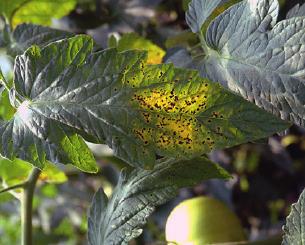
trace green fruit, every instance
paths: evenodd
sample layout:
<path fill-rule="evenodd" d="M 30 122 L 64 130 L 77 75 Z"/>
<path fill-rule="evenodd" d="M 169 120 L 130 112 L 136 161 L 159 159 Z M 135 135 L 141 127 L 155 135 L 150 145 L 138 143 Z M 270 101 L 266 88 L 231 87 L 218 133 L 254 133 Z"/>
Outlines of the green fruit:
<path fill-rule="evenodd" d="M 167 220 L 166 227 L 166 239 L 170 244 L 187 245 L 201 245 L 219 243 L 245 241 L 246 238 L 239 220 L 236 215 L 221 202 L 215 199 L 207 197 L 199 197 L 184 201 L 174 208 Z"/>

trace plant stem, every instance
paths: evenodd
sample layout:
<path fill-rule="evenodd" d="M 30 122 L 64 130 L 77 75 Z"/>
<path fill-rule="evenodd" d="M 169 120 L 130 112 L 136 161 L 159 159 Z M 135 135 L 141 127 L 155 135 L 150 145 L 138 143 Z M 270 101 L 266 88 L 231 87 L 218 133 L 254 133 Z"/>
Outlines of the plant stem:
<path fill-rule="evenodd" d="M 205 55 L 208 55 L 209 53 L 210 48 L 208 46 L 206 42 L 203 34 L 202 31 L 200 31 L 199 36 L 200 41 L 202 49 L 203 49 Z"/>
<path fill-rule="evenodd" d="M 26 182 L 23 182 L 12 186 L 10 186 L 1 190 L 0 189 L 0 194 L 6 192 L 7 192 L 11 190 L 20 188 L 24 188 L 26 184 Z"/>
<path fill-rule="evenodd" d="M 9 85 L 3 75 L 1 69 L 0 72 L 0 80 L 2 87 L 3 85 L 5 89 L 6 89 L 9 93 L 10 89 Z"/>
<path fill-rule="evenodd" d="M 23 194 L 21 200 L 21 215 L 22 237 L 22 245 L 32 245 L 32 209 L 33 197 L 36 183 L 41 172 L 41 170 L 37 168 L 34 168 L 30 174 L 28 178 L 24 187 Z"/>

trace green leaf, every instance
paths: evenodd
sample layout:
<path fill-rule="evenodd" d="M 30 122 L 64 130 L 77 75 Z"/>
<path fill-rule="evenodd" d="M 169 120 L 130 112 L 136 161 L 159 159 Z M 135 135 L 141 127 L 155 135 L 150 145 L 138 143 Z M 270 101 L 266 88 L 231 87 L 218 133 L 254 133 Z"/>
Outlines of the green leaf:
<path fill-rule="evenodd" d="M 86 36 L 78 36 L 50 44 L 44 48 L 33 46 L 22 55 L 16 57 L 14 80 L 15 95 L 20 104 L 13 119 L 1 125 L 0 134 L 3 142 L 0 146 L 0 153 L 5 157 L 10 159 L 17 157 L 30 162 L 39 167 L 43 166 L 46 160 L 62 163 L 70 163 L 82 169 L 93 172 L 95 164 L 92 155 L 79 135 L 92 142 L 109 144 L 116 156 L 134 166 L 147 167 L 151 168 L 156 160 L 156 155 L 180 158 L 190 158 L 209 152 L 214 149 L 228 147 L 268 136 L 289 126 L 286 122 L 281 121 L 239 97 L 225 90 L 219 85 L 199 77 L 197 72 L 174 68 L 172 65 L 145 65 L 146 52 L 130 51 L 119 53 L 114 49 L 92 53 L 92 39 Z"/>
<path fill-rule="evenodd" d="M 118 42 L 117 38 L 113 35 L 111 35 L 108 39 L 108 46 L 109 48 L 113 48 L 117 47 L 118 43 Z"/>
<path fill-rule="evenodd" d="M 28 163 L 18 159 L 16 159 L 13 161 L 4 158 L 0 158 L 0 179 L 1 177 L 3 187 L 18 184 L 26 180 L 26 179 L 32 168 L 32 166 Z"/>
<path fill-rule="evenodd" d="M 88 237 L 90 245 L 111 244 L 126 244 L 133 238 L 139 236 L 142 232 L 142 227 L 147 221 L 149 215 L 154 211 L 155 207 L 160 205 L 171 199 L 176 195 L 179 188 L 195 185 L 201 181 L 213 178 L 227 179 L 231 176 L 223 169 L 206 158 L 199 158 L 188 161 L 169 161 L 157 164 L 154 170 L 150 171 L 137 169 L 127 173 L 123 171 L 118 184 L 109 201 L 101 188 L 95 195 L 90 210 L 88 221 Z"/>
<path fill-rule="evenodd" d="M 27 51 L 24 55 L 16 58 L 14 78 L 15 95 L 18 97 L 17 104 L 21 102 L 13 118 L 9 121 L 1 123 L 0 132 L 2 143 L 0 147 L 1 155 L 12 160 L 16 157 L 32 163 L 36 167 L 43 168 L 47 160 L 57 163 L 72 164 L 83 171 L 92 172 L 96 172 L 97 170 L 95 159 L 83 140 L 75 131 L 70 129 L 69 125 L 62 124 L 55 119 L 49 118 L 38 111 L 39 105 L 43 105 L 47 108 L 52 105 L 54 97 L 50 96 L 46 96 L 39 100 L 37 95 L 42 95 L 43 91 L 47 93 L 47 89 L 58 75 L 65 70 L 65 67 L 70 65 L 73 60 L 75 66 L 82 63 L 86 55 L 85 49 L 90 49 L 92 46 L 92 40 L 85 37 L 72 39 L 61 47 L 66 52 L 56 54 L 56 49 L 59 45 L 58 43 L 48 46 L 45 52 L 40 50 L 39 46 L 34 46 Z M 37 64 L 35 58 L 40 59 Z M 48 69 L 45 68 L 48 64 Z"/>
<path fill-rule="evenodd" d="M 10 120 L 13 116 L 16 111 L 16 109 L 10 104 L 9 93 L 6 89 L 5 91 L 3 86 L 2 89 L 0 96 L 0 118 L 3 120 Z"/>
<path fill-rule="evenodd" d="M 303 16 L 305 16 L 305 4 L 302 5 L 298 4 L 296 5 L 292 8 L 292 9 L 288 11 L 287 15 L 287 19 L 290 18 L 298 17 Z"/>
<path fill-rule="evenodd" d="M 166 58 L 165 56 L 164 61 L 166 63 L 170 63 L 174 65 L 176 67 L 188 69 L 188 68 L 193 69 L 193 60 L 191 55 L 186 48 L 182 48 L 176 47 L 167 52 Z"/>
<path fill-rule="evenodd" d="M 51 25 L 52 18 L 60 18 L 68 14 L 72 10 L 73 10 L 76 4 L 77 0 L 43 0 L 45 1 L 37 0 L 10 0 L 8 1 L 2 1 L 0 4 L 0 14 L 4 15 L 9 21 L 12 26 L 15 27 L 19 24 L 24 23 L 32 23 L 44 25 Z"/>
<path fill-rule="evenodd" d="M 192 0 L 189 5 L 189 9 L 186 12 L 186 21 L 193 33 L 201 33 L 205 36 L 206 31 L 212 20 L 222 13 L 227 9 L 233 5 L 243 0 Z"/>
<path fill-rule="evenodd" d="M 12 82 L 11 78 L 10 81 L 7 81 L 3 74 L 1 68 L 0 70 L 0 81 L 2 85 L 2 86 L 0 89 L 0 120 L 7 120 L 11 119 L 16 111 L 16 109 L 11 105 L 10 100 L 9 92 L 12 86 Z"/>
<path fill-rule="evenodd" d="M 48 183 L 51 183 L 58 184 L 66 182 L 68 180 L 67 177 L 64 172 L 59 170 L 55 165 L 50 163 L 51 162 L 47 162 L 44 168 L 39 177 L 39 180 L 44 181 Z"/>
<path fill-rule="evenodd" d="M 40 188 L 40 192 L 44 197 L 51 198 L 56 198 L 57 195 L 58 197 L 58 194 L 59 190 L 57 188 L 55 184 L 48 184 L 46 185 L 45 185 Z"/>
<path fill-rule="evenodd" d="M 162 59 L 165 54 L 165 51 L 159 47 L 149 40 L 146 39 L 142 37 L 135 33 L 126 33 L 128 34 L 123 34 L 121 38 L 116 42 L 115 43 L 112 37 L 112 40 L 111 38 L 109 43 L 111 48 L 117 48 L 117 50 L 121 52 L 122 51 L 135 49 L 140 50 L 144 50 L 148 51 L 148 56 L 147 63 L 150 64 L 158 64 L 162 63 Z"/>
<path fill-rule="evenodd" d="M 172 48 L 177 46 L 181 46 L 186 47 L 192 46 L 198 43 L 199 41 L 197 35 L 190 31 L 184 31 L 175 36 L 170 37 L 166 40 L 165 45 L 167 49 Z"/>
<path fill-rule="evenodd" d="M 6 192 L 2 193 L 1 192 L 0 199 L 0 204 L 14 200 L 14 198 L 10 193 Z"/>
<path fill-rule="evenodd" d="M 0 81 L 2 86 L 5 86 L 9 87 L 9 86 L 5 78 L 1 69 L 0 70 Z"/>
<path fill-rule="evenodd" d="M 237 3 L 243 1 L 241 0 L 227 0 L 225 1 L 224 1 L 216 8 L 214 10 L 207 19 L 204 23 L 201 28 L 202 34 L 203 32 L 204 36 L 210 24 L 215 18 L 226 10 L 233 5 Z"/>
<path fill-rule="evenodd" d="M 8 20 L 12 16 L 16 8 L 17 9 L 21 6 L 23 2 L 27 2 L 24 0 L 13 0 L 9 1 L 2 1 L 0 5 L 0 11 L 1 15 L 5 16 Z"/>
<path fill-rule="evenodd" d="M 226 1 L 227 0 L 192 0 L 189 5 L 188 10 L 186 13 L 186 21 L 189 26 L 194 33 L 199 33 L 203 24 L 217 7 Z"/>
<path fill-rule="evenodd" d="M 304 189 L 300 196 L 298 202 L 292 205 L 291 211 L 286 220 L 286 224 L 283 228 L 284 233 L 282 245 L 288 245 L 292 244 L 295 245 L 301 245 L 305 244 L 305 191 Z"/>
<path fill-rule="evenodd" d="M 305 85 L 304 81 L 305 69 L 304 41 L 305 31 L 305 21 L 304 17 L 293 18 L 276 23 L 279 8 L 277 0 L 244 0 L 230 8 L 215 19 L 208 28 L 206 38 L 207 46 L 203 44 L 203 48 L 208 52 L 205 56 L 196 60 L 197 67 L 200 71 L 202 76 L 218 82 L 252 102 L 285 120 L 289 120 L 300 125 L 304 125 L 305 106 Z"/>
<path fill-rule="evenodd" d="M 74 34 L 65 31 L 53 29 L 48 27 L 30 24 L 21 24 L 16 27 L 11 35 L 10 41 L 7 45 L 7 53 L 14 57 L 17 55 L 21 54 L 28 48 L 33 45 L 37 45 L 42 47 L 52 42 L 60 40 L 65 38 L 72 37 Z"/>
<path fill-rule="evenodd" d="M 9 215 L 5 215 L 5 212 L 1 212 L 0 217 L 0 229 L 2 233 L 3 231 L 1 238 L 1 243 L 4 244 L 20 244 L 21 242 L 21 231 L 20 226 L 21 228 L 21 223 L 20 219 L 15 216 L 17 215 L 11 214 Z"/>
<path fill-rule="evenodd" d="M 186 12 L 188 10 L 188 6 L 191 1 L 192 0 L 182 0 L 182 9 Z"/>
<path fill-rule="evenodd" d="M 2 182 L 5 186 L 9 186 L 13 185 L 18 184 L 26 180 L 31 171 L 32 171 L 33 167 L 30 163 L 17 159 L 13 161 L 7 160 L 9 159 L 0 158 L 0 177 Z M 54 165 L 48 162 L 47 162 L 45 167 L 40 174 L 39 179 L 48 183 L 54 183 L 59 184 L 67 181 L 67 177 L 66 177 L 65 173 L 60 170 Z"/>

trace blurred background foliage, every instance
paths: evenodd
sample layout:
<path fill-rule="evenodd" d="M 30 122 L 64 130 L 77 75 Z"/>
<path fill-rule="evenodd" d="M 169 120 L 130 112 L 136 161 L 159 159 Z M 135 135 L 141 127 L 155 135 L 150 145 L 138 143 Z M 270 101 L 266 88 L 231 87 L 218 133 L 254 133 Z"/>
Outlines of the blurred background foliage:
<path fill-rule="evenodd" d="M 292 203 L 296 201 L 305 184 L 305 129 L 294 126 L 283 136 L 277 136 L 225 150 L 217 151 L 210 154 L 210 158 L 228 170 L 234 176 L 230 181 L 210 180 L 192 188 L 182 189 L 176 199 L 158 208 L 147 224 L 143 234 L 130 244 L 165 244 L 165 237 L 164 233 L 166 220 L 171 210 L 183 200 L 203 195 L 215 197 L 225 203 L 239 218 L 249 240 L 268 240 L 268 244 L 280 244 L 281 229 Z M 199 41 L 188 29 L 183 16 L 190 0 L 78 0 L 70 13 L 62 18 L 52 20 L 52 27 L 76 33 L 85 33 L 92 36 L 100 48 L 115 47 L 119 50 L 134 49 L 144 49 L 149 51 L 149 63 L 160 63 L 168 54 L 182 47 L 188 50 Z M 106 194 L 110 195 L 117 181 L 119 172 L 125 163 L 113 157 L 110 149 L 102 145 L 89 144 L 95 155 L 100 168 L 99 174 L 93 175 L 83 173 L 69 166 L 47 167 L 41 176 L 34 201 L 34 215 L 33 219 L 35 244 L 39 245 L 52 244 L 79 245 L 86 244 L 86 214 L 93 194 L 102 185 Z M 18 191 L 0 195 L 0 245 L 19 244 L 20 230 Z M 0 176 L 2 187 L 17 183 L 25 179 L 32 166 L 22 161 L 11 162 L 1 158 L 0 163 Z M 8 94 L 3 92 L 0 101 L 0 116 L 4 119 L 9 119 L 15 111 L 9 104 Z M 1 51 L 0 64 L 7 78 L 12 78 L 12 60 Z M 303 0 L 282 0 L 280 18 L 284 18 L 287 11 L 297 3 L 303 3 Z"/>

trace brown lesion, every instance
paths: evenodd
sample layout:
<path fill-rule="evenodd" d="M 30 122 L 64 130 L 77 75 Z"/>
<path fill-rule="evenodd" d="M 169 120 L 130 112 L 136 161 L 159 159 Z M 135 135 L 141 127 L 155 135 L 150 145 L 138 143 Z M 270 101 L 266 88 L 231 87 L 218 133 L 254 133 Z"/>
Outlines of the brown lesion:
<path fill-rule="evenodd" d="M 134 103 L 144 110 L 157 111 L 161 111 L 165 113 L 188 114 L 195 115 L 206 109 L 206 103 L 208 99 L 208 92 L 205 86 L 200 86 L 197 90 L 195 94 L 190 93 L 186 88 L 175 88 L 173 83 L 168 86 L 162 84 L 162 87 L 148 88 L 135 92 L 132 99 Z"/>
<path fill-rule="evenodd" d="M 150 144 L 154 144 L 161 152 L 178 151 L 188 155 L 201 152 L 205 149 L 213 149 L 215 144 L 211 134 L 201 122 L 197 120 L 197 115 L 206 110 L 209 97 L 209 85 L 204 82 L 191 90 L 190 85 L 186 83 L 182 87 L 174 82 L 164 84 L 162 83 L 158 86 L 142 89 L 135 92 L 132 97 L 132 102 L 133 106 L 139 109 L 141 117 L 137 124 L 134 131 L 136 135 L 145 145 Z M 220 116 L 218 112 L 214 112 L 209 121 L 210 123 L 212 118 L 216 118 Z M 143 123 L 148 125 L 152 128 L 151 131 L 147 131 L 147 128 L 141 126 Z M 162 71 L 158 75 L 162 77 Z M 217 132 L 221 133 L 219 128 Z"/>
<path fill-rule="evenodd" d="M 200 132 L 200 125 L 196 118 L 188 116 L 171 117 L 161 114 L 150 114 L 149 116 L 152 128 L 145 127 L 141 128 L 142 124 L 138 122 L 135 128 L 134 132 L 138 138 L 146 145 L 150 144 L 154 144 L 156 148 L 162 151 L 173 151 L 177 150 L 183 152 L 183 154 L 191 154 L 202 151 L 202 145 L 206 143 L 202 141 L 202 136 Z M 147 114 L 145 114 L 146 119 L 147 121 Z"/>
<path fill-rule="evenodd" d="M 146 145 L 150 144 L 153 140 L 153 130 L 152 128 L 144 127 L 142 128 L 135 128 L 133 131 L 136 136 Z"/>

